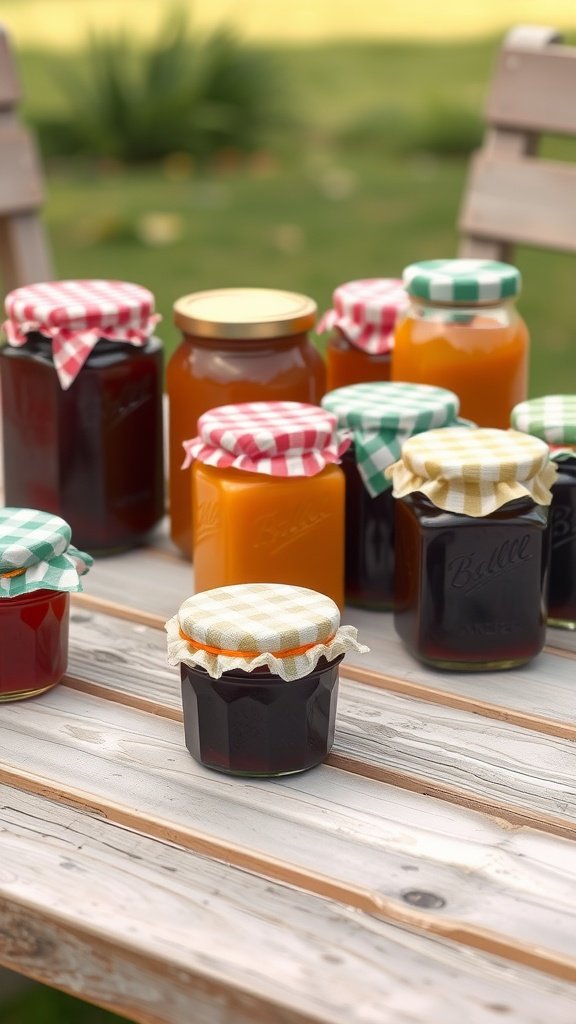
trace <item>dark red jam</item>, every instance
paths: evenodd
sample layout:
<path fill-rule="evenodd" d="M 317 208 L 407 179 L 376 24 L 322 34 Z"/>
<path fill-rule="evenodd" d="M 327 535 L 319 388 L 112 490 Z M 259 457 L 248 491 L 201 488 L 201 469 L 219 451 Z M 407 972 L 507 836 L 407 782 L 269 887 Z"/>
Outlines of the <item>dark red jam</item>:
<path fill-rule="evenodd" d="M 479 519 L 440 510 L 419 492 L 396 501 L 396 595 L 395 624 L 397 632 L 414 655 L 433 666 L 451 669 L 475 670 L 512 667 L 527 662 L 540 652 L 544 643 L 546 619 L 546 594 L 548 561 L 547 510 L 528 499 L 513 501 L 491 514 Z"/>
<path fill-rule="evenodd" d="M 68 650 L 69 593 L 47 590 L 39 590 L 18 597 L 0 598 L 0 701 L 22 699 L 42 692 L 58 683 L 66 671 Z"/>
<path fill-rule="evenodd" d="M 181 665 L 182 692 L 186 746 L 195 759 L 207 767 L 231 774 L 251 776 L 272 776 L 299 772 L 315 766 L 327 756 L 333 744 L 337 701 L 339 665 L 343 655 L 329 662 L 322 658 L 315 670 L 303 678 L 288 682 L 262 668 L 250 674 L 240 670 L 227 672 L 219 679 L 212 679 L 205 670 Z"/>
<path fill-rule="evenodd" d="M 371 497 L 364 484 L 357 468 L 353 444 L 342 456 L 342 465 L 346 482 L 345 513 L 345 600 L 349 604 L 376 610 L 390 609 L 393 605 L 394 593 L 394 501 L 391 488 L 376 497 Z"/>
<path fill-rule="evenodd" d="M 551 537 L 550 570 L 548 602 L 548 621 L 550 625 L 566 628 L 576 629 L 576 456 L 575 458 L 558 462 L 558 475 L 552 489 L 553 497 L 550 513 L 550 529 Z"/>
<path fill-rule="evenodd" d="M 142 347 L 100 340 L 69 389 L 62 390 L 53 365 L 50 341 L 35 333 L 22 348 L 4 347 L 0 353 L 2 394 L 5 500 L 8 505 L 42 509 L 59 515 L 71 525 L 75 543 L 81 548 L 106 554 L 140 544 L 163 515 L 164 497 L 162 435 L 162 344 L 155 338 Z"/>

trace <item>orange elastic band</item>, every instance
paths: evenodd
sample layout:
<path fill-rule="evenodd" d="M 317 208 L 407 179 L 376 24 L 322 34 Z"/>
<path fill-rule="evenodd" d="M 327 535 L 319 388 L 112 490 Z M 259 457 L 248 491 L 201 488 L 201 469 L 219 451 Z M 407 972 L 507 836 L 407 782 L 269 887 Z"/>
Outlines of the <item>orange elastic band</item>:
<path fill-rule="evenodd" d="M 26 572 L 26 568 L 20 568 L 4 573 L 0 573 L 0 578 L 11 578 L 19 576 Z"/>
<path fill-rule="evenodd" d="M 236 651 L 212 647 L 201 643 L 191 638 L 180 629 L 180 637 L 190 646 L 196 650 L 200 650 L 211 654 L 237 658 L 250 659 L 259 657 L 263 652 L 257 651 L 248 652 L 244 651 Z M 299 647 L 282 651 L 272 652 L 274 657 L 281 658 L 285 658 L 300 655 L 313 648 L 322 644 L 329 644 L 335 637 L 335 633 L 325 641 L 317 640 Z"/>

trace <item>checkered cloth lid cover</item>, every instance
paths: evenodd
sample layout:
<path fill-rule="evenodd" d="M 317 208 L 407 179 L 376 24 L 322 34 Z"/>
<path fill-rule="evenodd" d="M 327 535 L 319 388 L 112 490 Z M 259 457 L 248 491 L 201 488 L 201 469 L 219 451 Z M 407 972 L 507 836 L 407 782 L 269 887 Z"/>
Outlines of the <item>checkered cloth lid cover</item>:
<path fill-rule="evenodd" d="M 414 263 L 405 268 L 403 275 L 404 284 L 410 295 L 436 302 L 471 304 L 498 301 L 518 295 L 521 288 L 521 275 L 516 267 L 503 262 L 475 259 L 438 259 Z"/>
<path fill-rule="evenodd" d="M 551 395 L 528 400 L 518 404 L 513 409 L 511 415 L 511 424 L 516 429 L 531 434 L 547 442 L 552 447 L 551 456 L 556 462 L 576 458 L 576 395 Z"/>
<path fill-rule="evenodd" d="M 184 602 L 176 615 L 166 623 L 169 664 L 204 668 L 212 678 L 218 679 L 224 672 L 239 669 L 250 673 L 263 665 L 286 681 L 299 679 L 311 672 L 323 656 L 330 662 L 350 649 L 363 654 L 369 650 L 357 641 L 357 629 L 350 626 L 340 626 L 339 610 L 334 602 L 326 596 L 308 589 L 280 584 L 253 583 L 224 587 L 198 593 Z"/>
<path fill-rule="evenodd" d="M 528 496 L 540 505 L 550 505 L 552 497 L 550 490 L 558 469 L 549 460 L 548 446 L 542 441 L 526 434 L 510 430 L 449 428 L 425 432 L 408 439 L 403 446 L 401 459 L 386 471 L 393 481 L 393 494 L 397 499 L 416 491 L 424 493 L 434 505 L 445 510 L 474 517 L 486 516 L 512 500 Z"/>
<path fill-rule="evenodd" d="M 295 402 L 256 402 L 223 406 L 210 410 L 198 419 L 199 436 L 183 442 L 186 455 L 183 468 L 187 468 L 195 458 L 205 464 L 221 468 L 233 468 L 250 472 L 283 477 L 314 476 L 331 463 L 338 463 L 342 454 L 350 445 L 351 439 L 338 434 L 336 416 L 316 406 Z"/>
<path fill-rule="evenodd" d="M 393 346 L 394 328 L 397 318 L 408 308 L 409 298 L 401 280 L 389 278 L 364 279 L 347 282 L 336 288 L 333 294 L 333 308 L 325 313 L 316 329 L 318 334 L 337 327 L 349 342 L 359 349 L 369 354 L 382 354 L 390 351 Z"/>
<path fill-rule="evenodd" d="M 160 318 L 154 311 L 154 298 L 151 292 L 142 286 L 126 282 L 107 280 L 67 280 L 23 286 L 11 292 L 4 299 L 7 318 L 3 325 L 9 345 L 24 346 L 30 333 L 37 332 L 51 339 L 54 364 L 61 386 L 65 390 L 69 388 L 84 365 L 95 345 L 101 338 L 141 346 L 145 344 Z"/>
<path fill-rule="evenodd" d="M 459 400 L 456 394 L 446 389 L 433 386 L 395 382 L 375 382 L 348 386 L 329 392 L 322 400 L 322 406 L 337 416 L 339 428 L 352 430 L 356 463 L 368 493 L 374 498 L 392 486 L 385 474 L 385 469 L 399 459 L 402 445 L 411 436 L 436 427 L 444 427 L 467 422 L 458 418 Z"/>
<path fill-rule="evenodd" d="M 0 507 L 0 599 L 17 597 L 42 589 L 71 592 L 83 590 L 79 576 L 87 573 L 93 562 L 93 558 L 70 544 L 71 532 L 70 526 L 60 517 L 41 511 L 22 508 Z"/>

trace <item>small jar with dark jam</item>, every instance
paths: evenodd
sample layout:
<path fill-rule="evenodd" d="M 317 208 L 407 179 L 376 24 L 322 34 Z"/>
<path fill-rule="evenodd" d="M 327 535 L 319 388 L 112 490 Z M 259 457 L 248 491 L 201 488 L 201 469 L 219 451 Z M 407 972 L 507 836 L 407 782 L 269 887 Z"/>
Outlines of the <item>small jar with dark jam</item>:
<path fill-rule="evenodd" d="M 20 700 L 40 694 L 56 685 L 66 672 L 68 648 L 69 593 L 82 590 L 80 576 L 87 572 L 92 562 L 91 557 L 70 545 L 70 526 L 60 518 L 38 510 L 8 507 L 0 509 L 0 702 Z"/>
<path fill-rule="evenodd" d="M 434 427 L 453 426 L 460 422 L 457 417 L 459 401 L 454 393 L 438 387 L 386 382 L 376 382 L 352 385 L 329 392 L 322 401 L 322 406 L 337 416 L 339 429 L 352 432 L 353 444 L 342 456 L 342 467 L 345 477 L 345 599 L 348 604 L 375 610 L 391 610 L 394 602 L 394 503 L 391 484 L 384 471 L 400 457 L 401 445 L 408 437 Z"/>
<path fill-rule="evenodd" d="M 314 591 L 286 585 L 253 583 L 226 587 L 202 592 L 184 602 L 177 613 L 167 624 L 169 664 L 180 665 L 186 746 L 196 760 L 207 767 L 233 775 L 263 777 L 297 773 L 323 762 L 333 745 L 340 664 L 347 650 L 364 653 L 368 649 L 357 642 L 355 628 L 340 625 L 339 610 L 332 600 Z"/>
<path fill-rule="evenodd" d="M 318 333 L 331 331 L 326 352 L 327 360 L 327 391 L 358 383 L 389 380 L 391 375 L 391 358 L 396 320 L 408 308 L 409 298 L 401 280 L 389 278 L 355 280 L 345 283 L 336 288 L 333 294 L 333 308 L 325 313 L 318 327 Z"/>
<path fill-rule="evenodd" d="M 557 465 L 558 475 L 553 485 L 549 527 L 550 537 L 550 564 L 548 598 L 548 625 L 563 629 L 576 630 L 576 395 L 552 395 L 529 400 L 519 404 L 512 411 L 512 424 L 516 429 L 524 431 L 547 442 L 550 446 L 551 458 Z"/>
<path fill-rule="evenodd" d="M 151 335 L 157 320 L 152 293 L 141 286 L 124 282 L 91 280 L 36 284 L 16 289 L 6 297 L 7 320 L 4 326 L 8 342 L 0 351 L 5 497 L 9 505 L 40 508 L 63 517 L 71 526 L 78 545 L 106 555 L 141 544 L 163 515 L 164 501 L 162 418 L 162 343 Z"/>
<path fill-rule="evenodd" d="M 414 656 L 437 668 L 470 671 L 511 668 L 526 663 L 541 651 L 545 638 L 548 559 L 547 519 L 556 469 L 550 461 L 547 444 L 516 431 L 451 429 L 430 431 L 409 439 L 403 446 L 401 459 L 388 471 L 393 481 L 396 503 L 396 550 L 395 627 Z"/>

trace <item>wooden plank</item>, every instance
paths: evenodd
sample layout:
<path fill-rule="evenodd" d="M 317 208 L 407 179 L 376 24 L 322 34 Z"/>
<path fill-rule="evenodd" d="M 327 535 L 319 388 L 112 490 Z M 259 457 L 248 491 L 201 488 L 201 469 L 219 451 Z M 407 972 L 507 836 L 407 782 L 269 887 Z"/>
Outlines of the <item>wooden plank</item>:
<path fill-rule="evenodd" d="M 49 254 L 44 228 L 36 212 L 23 211 L 0 220 L 0 268 L 3 286 L 6 291 L 31 283 L 54 280 L 54 272 Z"/>
<path fill-rule="evenodd" d="M 485 116 L 488 124 L 549 134 L 576 135 L 576 108 L 574 102 L 576 91 L 576 48 L 556 44 L 546 46 L 540 49 L 529 49 L 511 46 L 502 48 L 491 83 L 485 110 Z"/>
<path fill-rule="evenodd" d="M 304 774 L 270 781 L 233 778 L 201 769 L 184 748 L 180 724 L 61 688 L 25 706 L 14 704 L 0 709 L 3 743 L 0 781 L 104 815 L 108 820 L 288 884 L 292 884 L 388 920 L 460 942 L 576 981 L 572 919 L 576 909 L 576 861 L 573 843 L 523 829 L 514 829 L 501 821 L 325 766 Z M 436 910 L 417 910 L 405 896 L 415 888 L 434 894 Z"/>
<path fill-rule="evenodd" d="M 16 105 L 21 98 L 21 94 L 18 77 L 15 64 L 9 44 L 6 32 L 0 24 L 0 109 L 10 108 Z"/>
<path fill-rule="evenodd" d="M 10 115 L 0 114 L 0 153 L 3 154 L 0 177 L 0 216 L 33 209 L 40 205 L 43 197 L 40 182 L 40 176 L 36 148 L 28 132 Z"/>
<path fill-rule="evenodd" d="M 398 1024 L 425 1024 L 440 1019 L 447 1024 L 466 1018 L 477 1024 L 495 1024 L 505 1014 L 510 1024 L 545 1024 L 551 1014 L 558 1024 L 572 1024 L 576 1010 L 576 987 L 524 968 L 432 937 L 420 935 L 364 915 L 352 914 L 343 906 L 128 831 L 96 817 L 4 786 L 0 788 L 0 839 L 4 856 L 0 878 L 0 958 L 44 981 L 139 1020 L 178 1024 L 187 1019 L 194 999 L 194 1020 L 206 1024 L 302 1024 L 310 1020 L 344 1024 Z"/>
<path fill-rule="evenodd" d="M 460 219 L 460 230 L 474 237 L 537 246 L 571 252 L 576 251 L 576 167 L 559 162 L 532 159 L 516 160 L 495 159 L 480 152 L 473 160 L 469 184 Z"/>

